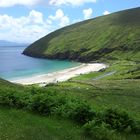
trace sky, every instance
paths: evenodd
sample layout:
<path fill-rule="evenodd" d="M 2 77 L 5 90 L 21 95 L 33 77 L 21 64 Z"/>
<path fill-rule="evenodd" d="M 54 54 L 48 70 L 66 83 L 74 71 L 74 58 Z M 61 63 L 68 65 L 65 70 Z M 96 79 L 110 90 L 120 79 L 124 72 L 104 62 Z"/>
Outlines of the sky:
<path fill-rule="evenodd" d="M 111 14 L 111 13 L 127 9 L 138 7 L 140 7 L 140 0 L 0 0 L 0 40 L 7 40 L 15 42 L 24 43 L 31 43 L 44 36 L 55 30 L 74 23 L 92 18 L 98 17 L 99 16 Z"/>

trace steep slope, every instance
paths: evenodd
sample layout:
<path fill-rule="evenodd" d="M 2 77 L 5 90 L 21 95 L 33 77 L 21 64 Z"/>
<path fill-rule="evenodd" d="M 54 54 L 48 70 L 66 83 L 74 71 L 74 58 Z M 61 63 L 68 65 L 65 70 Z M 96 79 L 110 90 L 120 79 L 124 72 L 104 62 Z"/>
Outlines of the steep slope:
<path fill-rule="evenodd" d="M 37 41 L 32 44 L 24 50 L 23 54 L 28 55 L 34 57 L 39 57 L 55 59 L 67 59 L 85 62 L 93 61 L 98 60 L 103 60 L 101 61 L 124 59 L 129 60 L 138 61 L 140 56 L 140 7 L 115 13 L 109 15 L 96 18 L 85 21 L 66 27 L 53 32 Z"/>

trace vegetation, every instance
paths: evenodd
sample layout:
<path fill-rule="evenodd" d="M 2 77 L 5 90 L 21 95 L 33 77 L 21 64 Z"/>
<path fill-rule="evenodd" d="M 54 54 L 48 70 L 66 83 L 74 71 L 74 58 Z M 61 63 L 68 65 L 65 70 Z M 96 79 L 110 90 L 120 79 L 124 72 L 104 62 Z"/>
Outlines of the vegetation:
<path fill-rule="evenodd" d="M 138 80 L 130 81 L 122 80 L 118 81 L 118 88 L 116 84 L 115 87 L 113 81 L 100 81 L 94 82 L 93 86 L 86 83 L 82 84 L 74 82 L 68 82 L 60 83 L 56 85 L 50 85 L 44 88 L 40 88 L 36 86 L 24 87 L 19 85 L 15 85 L 3 80 L 0 80 L 0 106 L 11 108 L 15 108 L 27 110 L 47 117 L 46 122 L 52 121 L 53 123 L 53 118 L 59 122 L 60 118 L 70 121 L 66 121 L 69 125 L 75 123 L 76 127 L 72 126 L 69 128 L 77 131 L 74 133 L 73 139 L 79 138 L 84 135 L 85 139 L 108 139 L 110 136 L 110 139 L 126 139 L 134 138 L 138 140 L 140 135 L 140 121 L 139 98 L 140 88 L 138 88 L 140 81 Z M 11 133 L 7 131 L 2 134 L 8 133 L 8 137 L 17 130 L 13 129 Z M 59 139 L 66 139 L 61 133 L 56 137 Z M 36 127 L 42 125 L 44 124 L 36 124 L 33 119 L 33 123 Z M 49 132 L 48 137 L 53 134 L 53 132 Z M 28 138 L 24 132 L 20 132 L 26 137 Z M 19 113 L 16 110 L 14 114 Z M 21 110 L 21 114 L 25 114 Z M 39 120 L 42 120 L 41 115 Z M 26 127 L 31 127 L 30 124 Z M 61 129 L 65 129 L 66 125 L 65 126 Z M 32 137 L 35 137 L 34 132 Z M 123 90 L 117 90 L 123 88 Z M 11 113 L 11 111 L 5 110 Z M 33 115 L 29 115 L 34 118 Z M 33 131 L 38 128 L 34 128 Z M 27 117 L 29 114 L 27 112 Z M 55 120 L 54 126 L 56 122 Z M 21 125 L 25 125 L 24 123 Z M 53 130 L 55 134 L 55 130 Z M 48 127 L 45 128 L 48 129 Z"/>
<path fill-rule="evenodd" d="M 140 8 L 131 9 L 123 11 L 104 16 L 78 23 L 58 30 L 42 38 L 29 46 L 23 53 L 30 56 L 60 59 L 66 59 L 80 61 L 84 62 L 95 61 L 107 62 L 113 60 L 124 60 L 139 61 L 140 55 L 140 38 L 139 40 L 140 32 Z"/>
<path fill-rule="evenodd" d="M 37 57 L 68 59 L 89 62 L 96 60 L 97 61 L 104 62 L 109 65 L 109 67 L 98 72 L 78 76 L 69 80 L 69 81 L 60 83 L 47 85 L 41 88 L 36 85 L 28 86 L 16 85 L 2 79 L 0 79 L 0 139 L 13 139 L 11 140 L 20 139 L 34 139 L 41 140 L 48 139 L 53 140 L 57 139 L 64 140 L 121 140 L 140 140 L 140 106 L 139 102 L 140 96 L 140 65 L 139 61 L 140 53 L 140 42 L 139 38 L 140 34 L 140 8 L 134 8 L 136 9 L 127 10 L 98 18 L 89 20 L 72 25 L 56 31 L 35 42 L 24 51 L 24 54 Z M 21 127 L 19 124 L 20 120 Z"/>
<path fill-rule="evenodd" d="M 2 107 L 0 107 L 0 139 L 3 140 L 72 140 L 90 140 L 82 135 L 81 137 L 82 129 L 73 123 L 63 119 L 64 120 L 58 119 L 52 117 L 51 118 L 44 116 L 40 116 L 36 114 L 31 113 L 21 110 L 13 109 Z"/>
<path fill-rule="evenodd" d="M 123 60 L 121 61 L 115 61 L 108 63 L 109 67 L 105 69 L 98 71 L 100 72 L 95 72 L 87 74 L 81 75 L 77 77 L 71 79 L 71 80 L 80 81 L 80 80 L 83 81 L 88 81 L 86 80 L 90 81 L 103 80 L 114 80 L 131 79 L 140 79 L 140 63 L 137 63 L 133 61 L 129 61 Z"/>
<path fill-rule="evenodd" d="M 124 134 L 129 134 L 134 133 L 136 134 L 140 131 L 138 126 L 136 126 L 136 122 L 135 122 L 129 117 L 127 113 L 123 112 L 121 112 L 118 110 L 109 109 L 104 112 L 101 118 L 99 115 L 95 120 L 90 121 L 84 125 L 84 131 L 86 135 L 90 135 L 90 137 L 96 138 L 102 140 L 117 140 L 122 139 L 121 135 L 118 134 L 124 132 L 126 133 Z"/>

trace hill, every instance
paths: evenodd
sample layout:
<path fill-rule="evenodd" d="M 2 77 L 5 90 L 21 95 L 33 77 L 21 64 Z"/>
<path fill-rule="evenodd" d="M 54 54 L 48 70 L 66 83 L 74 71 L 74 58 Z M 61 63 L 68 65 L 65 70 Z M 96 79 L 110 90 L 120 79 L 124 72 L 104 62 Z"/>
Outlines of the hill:
<path fill-rule="evenodd" d="M 102 61 L 119 60 L 123 59 L 124 60 L 138 61 L 140 56 L 140 7 L 131 9 L 114 13 L 109 15 L 100 17 L 93 19 L 88 20 L 69 26 L 63 28 L 51 33 L 35 42 L 28 47 L 24 50 L 23 54 L 28 55 L 34 57 L 39 57 L 55 59 L 66 59 L 84 62 L 95 61 L 96 60 Z"/>

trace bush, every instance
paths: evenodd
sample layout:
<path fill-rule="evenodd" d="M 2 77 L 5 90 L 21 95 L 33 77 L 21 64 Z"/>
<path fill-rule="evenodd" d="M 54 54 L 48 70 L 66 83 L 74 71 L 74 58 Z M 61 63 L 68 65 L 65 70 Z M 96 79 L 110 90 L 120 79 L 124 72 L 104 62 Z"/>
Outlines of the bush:
<path fill-rule="evenodd" d="M 28 106 L 29 102 L 28 103 L 29 99 L 29 95 L 27 94 L 25 94 L 25 95 L 21 93 L 17 93 L 16 91 L 11 91 L 11 94 L 10 92 L 4 93 L 0 95 L 0 105 L 2 105 L 10 107 L 23 108 Z"/>
<path fill-rule="evenodd" d="M 16 97 L 18 97 L 16 101 L 15 102 L 15 107 L 18 108 L 28 108 L 30 101 L 29 95 L 19 95 Z"/>
<path fill-rule="evenodd" d="M 106 124 L 102 122 L 102 123 L 99 124 L 95 121 L 97 120 L 92 120 L 94 121 L 91 121 L 87 123 L 83 126 L 83 130 L 85 135 L 89 136 L 94 139 L 103 140 L 120 140 L 120 138 L 118 134 L 117 134 L 115 130 L 109 129 L 109 126 Z"/>
<path fill-rule="evenodd" d="M 75 106 L 72 111 L 70 116 L 71 116 L 73 120 L 79 123 L 84 124 L 87 122 L 92 120 L 95 115 L 96 117 L 96 113 L 92 111 L 91 107 L 85 102 L 81 102 L 77 103 L 75 101 Z"/>
<path fill-rule="evenodd" d="M 50 96 L 44 95 L 34 95 L 31 99 L 31 101 L 29 102 L 31 102 L 29 106 L 32 111 L 35 111 L 40 113 L 41 114 L 47 114 L 47 115 L 51 114 L 52 108 L 54 105 L 55 107 L 55 102 L 56 102 L 54 98 Z"/>
<path fill-rule="evenodd" d="M 134 122 L 131 127 L 132 129 L 132 133 L 139 134 L 140 134 L 140 121 L 134 121 Z"/>
<path fill-rule="evenodd" d="M 128 114 L 126 112 L 118 110 L 119 109 L 110 109 L 106 110 L 103 114 L 103 121 L 107 124 L 109 124 L 112 129 L 115 129 L 121 132 L 126 131 L 130 130 L 129 131 L 129 132 L 138 131 L 138 130 L 140 127 L 135 125 L 139 124 L 134 120 L 135 119 L 130 118 Z"/>
<path fill-rule="evenodd" d="M 105 111 L 104 114 L 104 121 L 108 124 L 114 129 L 116 129 L 120 131 L 124 130 L 125 129 L 130 125 L 132 124 L 132 120 L 130 119 L 129 118 L 128 114 L 124 112 L 120 112 L 119 110 L 113 109 L 109 109 Z"/>
<path fill-rule="evenodd" d="M 105 111 L 106 112 L 96 114 L 96 118 L 95 116 L 94 120 L 90 121 L 83 126 L 84 134 L 85 134 L 93 138 L 101 140 L 118 140 L 122 139 L 119 134 L 120 133 L 130 134 L 131 133 L 140 134 L 140 123 L 136 121 L 133 119 L 131 119 L 127 113 L 123 111 L 121 111 L 117 109 L 109 109 Z"/>
<path fill-rule="evenodd" d="M 41 114 L 51 115 L 55 115 L 60 116 L 64 118 L 68 118 L 82 125 L 92 120 L 96 120 L 96 125 L 94 121 L 94 126 L 96 126 L 97 128 L 94 130 L 98 131 L 98 127 L 100 127 L 108 134 L 107 130 L 114 130 L 121 132 L 130 133 L 140 134 L 140 122 L 134 120 L 134 119 L 130 118 L 128 114 L 126 112 L 118 110 L 119 109 L 109 109 L 105 111 L 102 113 L 94 112 L 91 107 L 88 103 L 78 98 L 69 96 L 68 95 L 66 96 L 60 93 L 59 94 L 55 91 L 51 92 L 52 91 L 47 91 L 42 88 L 38 88 L 34 87 L 24 91 L 25 90 L 19 92 L 19 90 L 13 89 L 6 89 L 4 90 L 0 89 L 0 105 L 9 106 L 7 107 L 25 108 L 37 112 Z M 90 124 L 86 125 L 91 127 L 91 124 L 89 125 Z M 93 126 L 93 121 L 92 123 L 92 128 Z M 88 127 L 85 128 L 88 129 Z"/>
<path fill-rule="evenodd" d="M 0 104 L 2 105 L 9 106 L 11 104 L 11 100 L 9 99 L 10 93 L 8 94 L 9 93 L 5 94 L 1 94 L 0 97 Z"/>

